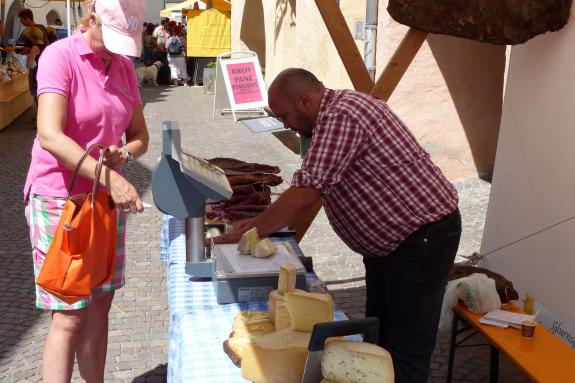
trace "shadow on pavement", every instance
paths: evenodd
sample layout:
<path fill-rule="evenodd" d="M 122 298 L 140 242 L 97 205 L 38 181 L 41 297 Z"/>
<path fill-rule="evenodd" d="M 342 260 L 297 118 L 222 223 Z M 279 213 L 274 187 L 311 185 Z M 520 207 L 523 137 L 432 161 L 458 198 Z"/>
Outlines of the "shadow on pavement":
<path fill-rule="evenodd" d="M 149 103 L 161 102 L 166 100 L 165 94 L 170 90 L 170 86 L 166 86 L 150 87 L 144 86 L 140 88 L 140 93 L 142 102 L 142 106 L 145 107 Z"/>
<path fill-rule="evenodd" d="M 152 170 L 147 167 L 140 162 L 136 161 L 131 163 L 124 167 L 124 174 L 127 180 L 132 183 L 137 190 L 140 196 L 141 197 L 147 194 L 150 190 L 151 184 Z M 151 203 L 150 201 L 146 201 L 144 202 Z"/>
<path fill-rule="evenodd" d="M 156 367 L 152 370 L 148 371 L 145 373 L 136 377 L 132 381 L 132 383 L 160 383 L 167 382 L 167 364 L 161 364 Z"/>

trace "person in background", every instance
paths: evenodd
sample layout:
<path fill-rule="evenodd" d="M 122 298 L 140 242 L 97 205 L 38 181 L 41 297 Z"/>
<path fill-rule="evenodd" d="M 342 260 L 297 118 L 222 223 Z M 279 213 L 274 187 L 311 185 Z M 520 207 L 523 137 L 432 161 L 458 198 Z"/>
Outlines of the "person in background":
<path fill-rule="evenodd" d="M 285 127 L 311 139 L 310 147 L 299 170 L 294 173 L 291 186 L 263 214 L 237 225 L 234 231 L 213 239 L 217 243 L 235 243 L 246 230 L 256 226 L 260 235 L 264 237 L 288 225 L 321 201 L 333 229 L 351 249 L 363 256 L 366 273 L 366 317 L 374 316 L 380 319 L 379 345 L 391 352 L 397 383 L 427 383 L 430 360 L 434 347 L 447 276 L 457 252 L 461 231 L 457 192 L 403 123 L 384 102 L 362 93 L 349 90 L 334 90 L 327 88 L 311 73 L 303 69 L 291 68 L 283 71 L 275 78 L 269 89 L 269 107 Z"/>
<path fill-rule="evenodd" d="M 47 36 L 49 43 L 50 44 L 58 40 L 57 33 L 56 35 L 56 30 L 52 27 L 48 26 L 46 29 Z"/>
<path fill-rule="evenodd" d="M 168 62 L 171 73 L 171 85 L 183 85 L 188 81 L 188 77 L 186 64 L 185 45 L 185 40 L 181 34 L 181 27 L 176 24 L 174 20 L 169 23 L 168 29 L 170 36 L 167 41 Z"/>
<path fill-rule="evenodd" d="M 23 193 L 27 203 L 26 216 L 29 224 L 35 275 L 40 272 L 54 232 L 58 224 L 72 172 L 87 147 L 95 143 L 109 147 L 100 179 L 95 180 L 109 192 L 118 210 L 118 236 L 115 274 L 112 280 L 96 287 L 91 296 L 72 304 L 67 304 L 36 285 L 36 307 L 51 311 L 52 318 L 44 348 L 42 367 L 43 381 L 49 383 L 70 382 L 75 358 L 83 382 L 103 382 L 108 341 L 108 315 L 115 291 L 124 285 L 126 213 L 143 212 L 142 202 L 135 187 L 122 175 L 121 166 L 146 152 L 149 138 L 144 118 L 137 79 L 131 60 L 124 55 L 139 56 L 141 49 L 141 29 L 145 14 L 145 0 L 93 0 L 87 5 L 88 15 L 82 20 L 79 30 L 68 38 L 60 40 L 46 47 L 39 61 L 38 74 L 38 133 L 33 145 L 30 166 Z M 79 169 L 79 178 L 70 194 L 75 195 L 91 191 L 94 180 L 97 153 L 92 153 Z"/>
<path fill-rule="evenodd" d="M 27 8 L 24 8 L 19 11 L 18 16 L 20 18 L 20 22 L 26 27 L 26 29 L 23 34 L 25 42 L 25 49 L 24 53 L 27 54 L 34 38 L 37 34 L 39 29 L 43 36 L 43 40 L 46 45 L 50 43 L 46 29 L 43 25 L 35 23 L 33 13 L 31 9 Z"/>
<path fill-rule="evenodd" d="M 152 35 L 154 31 L 155 27 L 153 23 L 148 23 L 144 32 L 143 41 L 143 61 L 145 66 L 150 66 L 153 61 L 153 39 Z"/>
<path fill-rule="evenodd" d="M 37 113 L 38 104 L 37 91 L 37 80 L 38 62 L 41 55 L 47 45 L 44 42 L 42 32 L 37 28 L 33 28 L 29 33 L 29 38 L 31 42 L 27 55 L 27 63 L 29 88 L 30 92 L 34 99 L 34 105 Z M 32 117 L 31 123 L 34 123 L 33 128 L 36 129 L 36 117 Z"/>
<path fill-rule="evenodd" d="M 63 24 L 61 20 L 62 19 L 56 18 L 54 21 L 54 25 L 59 26 L 63 26 Z"/>
<path fill-rule="evenodd" d="M 167 54 L 166 43 L 169 36 L 167 29 L 170 20 L 167 18 L 161 18 L 161 24 L 154 29 L 152 36 L 152 45 L 154 54 L 153 61 L 160 61 L 167 65 Z"/>
<path fill-rule="evenodd" d="M 0 20 L 0 46 L 3 46 L 4 42 L 3 40 L 4 38 L 4 22 L 1 18 Z"/>

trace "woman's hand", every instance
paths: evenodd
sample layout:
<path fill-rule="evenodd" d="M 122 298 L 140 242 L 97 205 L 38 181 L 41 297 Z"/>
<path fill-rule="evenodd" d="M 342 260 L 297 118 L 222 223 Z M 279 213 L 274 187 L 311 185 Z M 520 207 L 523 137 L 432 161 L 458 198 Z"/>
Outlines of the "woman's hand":
<path fill-rule="evenodd" d="M 115 145 L 111 145 L 106 152 L 103 163 L 108 167 L 113 168 L 126 163 L 126 159 L 124 158 L 124 154 L 122 150 Z"/>
<path fill-rule="evenodd" d="M 142 202 L 134 186 L 123 177 L 116 174 L 116 176 L 112 178 L 109 189 L 113 200 L 119 210 L 126 212 L 136 213 L 140 213 L 144 210 Z"/>

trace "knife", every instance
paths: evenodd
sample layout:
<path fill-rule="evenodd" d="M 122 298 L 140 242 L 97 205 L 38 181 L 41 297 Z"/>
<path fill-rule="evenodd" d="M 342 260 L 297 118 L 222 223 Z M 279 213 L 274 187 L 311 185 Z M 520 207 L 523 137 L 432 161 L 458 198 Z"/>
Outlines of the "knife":
<path fill-rule="evenodd" d="M 340 321 L 321 323 L 314 325 L 308 348 L 308 352 L 302 383 L 318 383 L 323 379 L 321 369 L 321 358 L 326 339 L 332 337 L 346 336 L 350 335 L 363 334 L 363 341 L 374 344 L 377 343 L 379 335 L 379 320 L 373 317 L 362 319 L 356 319 Z"/>

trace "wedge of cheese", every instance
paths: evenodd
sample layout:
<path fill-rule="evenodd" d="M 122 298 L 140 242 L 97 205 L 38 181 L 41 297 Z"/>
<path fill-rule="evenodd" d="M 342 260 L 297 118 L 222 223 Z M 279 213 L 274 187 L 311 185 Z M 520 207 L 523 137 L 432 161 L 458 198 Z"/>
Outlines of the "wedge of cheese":
<path fill-rule="evenodd" d="M 321 366 L 323 378 L 340 383 L 394 383 L 394 373 L 392 359 L 390 353 L 381 347 L 373 344 L 356 341 L 342 340 L 328 343 L 327 342 L 322 355 Z"/>
<path fill-rule="evenodd" d="M 255 257 L 259 258 L 263 258 L 268 257 L 274 254 L 277 250 L 277 246 L 268 238 L 264 238 L 264 239 L 258 242 L 257 243 L 254 250 L 251 254 Z"/>
<path fill-rule="evenodd" d="M 291 329 L 299 331 L 311 332 L 315 323 L 329 322 L 333 321 L 333 298 L 328 294 L 321 294 L 295 291 L 285 295 L 287 306 L 291 319 Z"/>
<path fill-rule="evenodd" d="M 259 240 L 259 234 L 258 236 L 257 226 L 245 232 L 243 235 L 242 235 L 238 244 L 238 250 L 241 254 L 248 255 L 253 254 L 256 246 Z"/>
<path fill-rule="evenodd" d="M 275 310 L 275 316 L 274 321 L 275 331 L 280 331 L 286 329 L 291 328 L 291 318 L 285 302 L 277 302 Z"/>
<path fill-rule="evenodd" d="M 271 319 L 269 313 L 261 312 L 242 311 L 237 315 L 232 326 L 232 333 L 229 338 L 224 344 L 224 349 L 234 363 L 238 364 L 241 362 L 243 353 L 244 346 L 250 342 L 253 337 L 259 336 L 271 333 L 275 331 L 275 326 Z"/>
<path fill-rule="evenodd" d="M 306 332 L 300 332 L 288 329 L 253 338 L 244 346 L 241 366 L 242 376 L 245 379 L 255 383 L 300 383 L 303 375 L 307 354 L 307 349 L 311 334 Z"/>
<path fill-rule="evenodd" d="M 296 268 L 294 265 L 287 263 L 280 265 L 278 285 L 278 289 L 279 293 L 283 295 L 287 293 L 295 290 L 296 284 L 297 273 L 296 272 Z"/>
<path fill-rule="evenodd" d="M 233 332 L 240 334 L 247 333 L 253 333 L 257 335 L 263 335 L 257 332 L 263 331 L 263 333 L 273 332 L 273 322 L 269 313 L 263 312 L 241 311 L 236 317 L 233 322 L 232 327 Z M 267 330 L 271 327 L 271 331 Z"/>
<path fill-rule="evenodd" d="M 268 304 L 268 309 L 270 317 L 273 322 L 275 322 L 276 314 L 276 308 L 279 302 L 285 305 L 286 305 L 286 301 L 285 296 L 279 293 L 279 290 L 272 290 L 269 295 Z M 295 292 L 306 292 L 304 291 L 296 288 Z"/>

